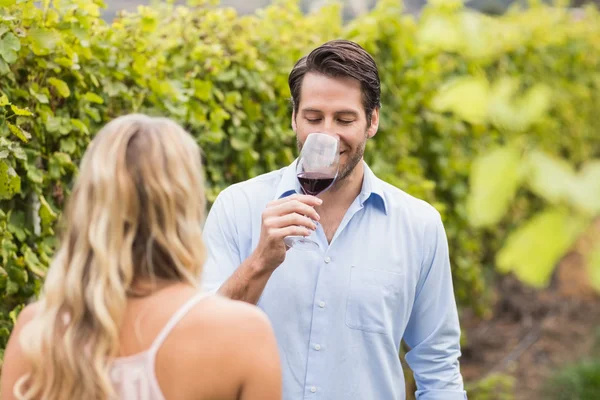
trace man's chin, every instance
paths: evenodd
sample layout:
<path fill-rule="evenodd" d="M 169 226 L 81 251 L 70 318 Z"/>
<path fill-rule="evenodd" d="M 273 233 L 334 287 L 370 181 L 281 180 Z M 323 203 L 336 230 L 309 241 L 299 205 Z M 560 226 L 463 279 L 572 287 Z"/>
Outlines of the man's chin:
<path fill-rule="evenodd" d="M 336 181 L 339 182 L 345 181 L 354 171 L 362 159 L 362 156 L 358 161 L 354 162 L 350 165 L 345 165 L 341 168 L 337 178 Z"/>

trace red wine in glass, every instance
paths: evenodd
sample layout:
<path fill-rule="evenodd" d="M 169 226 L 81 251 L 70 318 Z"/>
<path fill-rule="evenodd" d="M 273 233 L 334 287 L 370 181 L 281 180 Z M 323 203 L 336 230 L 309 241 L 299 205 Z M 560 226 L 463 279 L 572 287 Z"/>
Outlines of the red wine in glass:
<path fill-rule="evenodd" d="M 304 193 L 310 195 L 315 196 L 329 189 L 333 184 L 337 176 L 339 165 L 339 139 L 333 136 L 321 133 L 311 133 L 307 137 L 302 147 L 302 150 L 296 164 L 296 172 L 298 181 Z M 309 251 L 319 250 L 319 244 L 308 237 L 300 236 L 289 236 L 283 239 L 287 246 L 300 250 Z"/>
<path fill-rule="evenodd" d="M 333 183 L 335 179 L 335 175 L 330 175 L 318 172 L 301 172 L 297 176 L 303 191 L 307 194 L 315 196 L 324 191 L 328 189 Z"/>

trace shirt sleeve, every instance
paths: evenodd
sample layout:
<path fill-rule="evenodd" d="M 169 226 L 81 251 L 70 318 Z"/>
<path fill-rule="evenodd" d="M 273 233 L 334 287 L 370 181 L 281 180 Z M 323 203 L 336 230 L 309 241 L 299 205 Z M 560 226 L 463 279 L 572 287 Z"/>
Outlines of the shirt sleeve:
<path fill-rule="evenodd" d="M 416 400 L 467 400 L 459 365 L 460 349 L 460 328 L 456 303 L 454 295 L 447 238 L 439 213 L 435 211 L 434 216 L 426 221 L 423 241 L 424 245 L 422 269 L 417 288 L 414 306 L 403 338 L 411 350 L 406 354 L 406 361 L 413 371 L 417 387 Z"/>
<path fill-rule="evenodd" d="M 203 290 L 215 293 L 220 287 L 232 274 L 241 263 L 239 246 L 235 214 L 235 207 L 233 199 L 232 188 L 231 187 L 222 191 L 218 196 L 212 206 L 206 219 L 203 231 L 203 238 L 207 251 L 207 259 L 204 265 L 201 279 L 201 283 Z"/>

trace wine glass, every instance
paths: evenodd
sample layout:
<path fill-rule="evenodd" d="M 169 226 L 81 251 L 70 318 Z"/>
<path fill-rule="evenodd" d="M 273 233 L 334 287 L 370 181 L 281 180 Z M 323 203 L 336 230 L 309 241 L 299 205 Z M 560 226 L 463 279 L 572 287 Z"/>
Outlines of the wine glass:
<path fill-rule="evenodd" d="M 333 184 L 338 174 L 339 162 L 339 139 L 335 137 L 325 134 L 316 132 L 308 135 L 302 149 L 296 165 L 296 174 L 301 187 L 304 194 L 316 196 L 330 188 Z M 318 244 L 314 241 L 306 237 L 300 236 L 289 236 L 283 239 L 287 246 L 300 250 L 313 251 L 319 248 Z"/>

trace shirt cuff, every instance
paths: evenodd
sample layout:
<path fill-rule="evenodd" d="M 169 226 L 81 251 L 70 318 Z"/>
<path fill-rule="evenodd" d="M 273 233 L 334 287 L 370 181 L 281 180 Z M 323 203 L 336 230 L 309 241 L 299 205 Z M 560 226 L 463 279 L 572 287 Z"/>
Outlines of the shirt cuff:
<path fill-rule="evenodd" d="M 430 390 L 418 390 L 415 392 L 416 400 L 467 400 L 466 391 L 446 390 L 437 390 L 434 389 Z"/>

